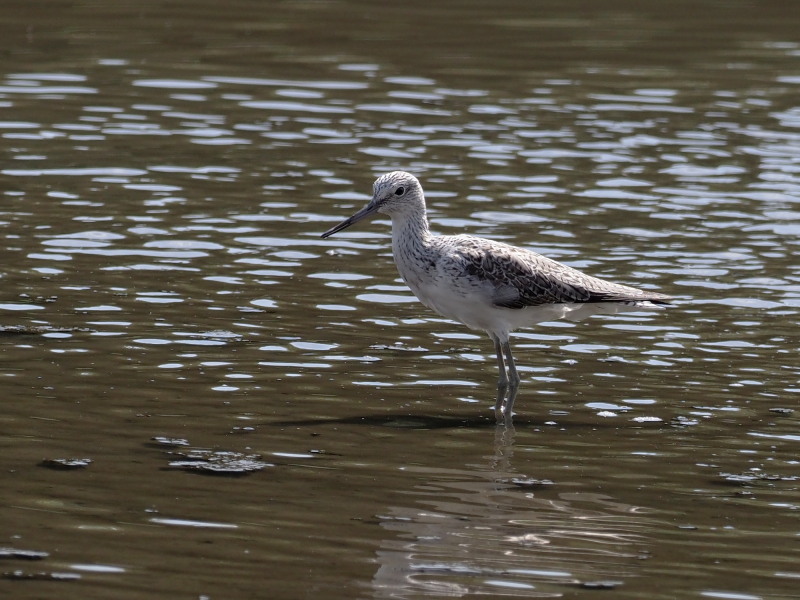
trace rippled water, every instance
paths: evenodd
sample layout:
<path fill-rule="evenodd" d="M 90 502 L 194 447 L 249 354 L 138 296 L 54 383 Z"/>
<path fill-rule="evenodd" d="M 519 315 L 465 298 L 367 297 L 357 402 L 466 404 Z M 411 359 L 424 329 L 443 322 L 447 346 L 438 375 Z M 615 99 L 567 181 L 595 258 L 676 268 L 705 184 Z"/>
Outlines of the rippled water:
<path fill-rule="evenodd" d="M 43 12 L 26 4 L 2 9 L 0 99 L 1 168 L 0 375 L 4 383 L 0 426 L 6 509 L 0 521 L 0 593 L 16 598 L 297 597 L 582 597 L 610 587 L 616 597 L 798 598 L 798 348 L 795 330 L 800 312 L 800 123 L 797 27 L 781 3 L 673 4 L 514 2 L 387 6 L 357 2 L 260 4 L 241 1 L 225 4 L 102 6 L 74 2 Z M 677 296 L 670 310 L 546 324 L 514 336 L 521 385 L 513 430 L 494 429 L 495 367 L 490 340 L 427 311 L 399 280 L 391 260 L 388 221 L 378 220 L 324 241 L 318 235 L 365 203 L 375 175 L 397 168 L 413 171 L 426 187 L 432 227 L 440 233 L 470 232 L 530 248 L 596 275 Z"/>

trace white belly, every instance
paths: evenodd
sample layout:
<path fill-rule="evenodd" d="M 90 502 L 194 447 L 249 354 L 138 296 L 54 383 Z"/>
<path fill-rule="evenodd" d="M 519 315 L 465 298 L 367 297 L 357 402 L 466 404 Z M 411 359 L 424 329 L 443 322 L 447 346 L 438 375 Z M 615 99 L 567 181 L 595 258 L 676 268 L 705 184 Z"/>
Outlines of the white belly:
<path fill-rule="evenodd" d="M 404 279 L 412 291 L 422 303 L 444 317 L 455 320 L 472 329 L 490 332 L 507 334 L 518 328 L 530 326 L 540 322 L 554 320 L 568 316 L 571 311 L 581 305 L 569 304 L 553 304 L 517 309 L 498 307 L 493 304 L 491 288 L 487 285 L 478 285 L 466 279 L 456 282 L 452 280 L 439 279 L 422 281 L 414 277 Z"/>
<path fill-rule="evenodd" d="M 559 303 L 525 307 L 520 309 L 499 307 L 493 304 L 490 288 L 472 284 L 467 279 L 455 283 L 451 280 L 429 280 L 423 281 L 413 277 L 405 280 L 412 291 L 421 302 L 442 316 L 459 322 L 472 329 L 498 334 L 502 338 L 519 328 L 530 327 L 538 323 L 562 319 L 578 321 L 596 314 L 609 314 L 654 308 L 650 306 L 610 302 L 604 303 Z"/>

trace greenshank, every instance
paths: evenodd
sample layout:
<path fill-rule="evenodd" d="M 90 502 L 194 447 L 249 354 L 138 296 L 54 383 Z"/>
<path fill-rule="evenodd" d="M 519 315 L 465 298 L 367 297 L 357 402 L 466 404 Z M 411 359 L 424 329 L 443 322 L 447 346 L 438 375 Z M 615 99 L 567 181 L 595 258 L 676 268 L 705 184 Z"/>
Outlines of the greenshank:
<path fill-rule="evenodd" d="M 429 228 L 423 190 L 417 178 L 405 171 L 392 171 L 381 176 L 374 182 L 372 198 L 364 208 L 322 234 L 324 239 L 376 213 L 387 215 L 392 221 L 392 252 L 399 274 L 420 301 L 444 317 L 458 321 L 472 329 L 486 332 L 493 342 L 500 375 L 495 410 L 509 423 L 520 380 L 510 346 L 510 333 L 516 329 L 562 318 L 576 321 L 597 313 L 607 314 L 662 306 L 670 303 L 670 296 L 614 283 L 594 277 L 527 249 L 470 235 L 433 235 Z"/>

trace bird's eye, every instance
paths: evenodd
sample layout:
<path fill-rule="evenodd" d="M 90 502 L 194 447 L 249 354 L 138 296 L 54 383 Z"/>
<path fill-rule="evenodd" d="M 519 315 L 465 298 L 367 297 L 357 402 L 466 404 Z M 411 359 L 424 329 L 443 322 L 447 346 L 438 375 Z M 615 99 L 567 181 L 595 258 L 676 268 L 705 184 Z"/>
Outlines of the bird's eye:
<path fill-rule="evenodd" d="M 405 192 L 405 188 L 401 186 L 395 190 L 395 195 L 398 196 L 402 196 Z"/>

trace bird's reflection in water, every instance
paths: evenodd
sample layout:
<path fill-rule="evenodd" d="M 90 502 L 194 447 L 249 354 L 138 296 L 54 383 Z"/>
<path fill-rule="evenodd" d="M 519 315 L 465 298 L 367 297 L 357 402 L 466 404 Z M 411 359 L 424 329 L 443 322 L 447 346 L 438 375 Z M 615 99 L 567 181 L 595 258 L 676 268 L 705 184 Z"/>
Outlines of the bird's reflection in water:
<path fill-rule="evenodd" d="M 606 495 L 576 491 L 580 486 L 570 482 L 550 482 L 517 472 L 513 468 L 515 430 L 498 424 L 494 440 L 494 451 L 485 465 L 466 465 L 462 470 L 408 467 L 428 478 L 405 495 L 395 495 L 396 502 L 379 518 L 381 526 L 390 532 L 377 552 L 378 569 L 373 579 L 374 596 L 378 598 L 404 597 L 408 595 L 455 596 L 478 593 L 509 597 L 561 597 L 568 586 L 613 587 L 635 573 L 647 546 L 647 532 L 652 523 L 642 508 L 616 501 Z"/>

